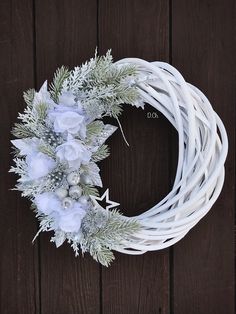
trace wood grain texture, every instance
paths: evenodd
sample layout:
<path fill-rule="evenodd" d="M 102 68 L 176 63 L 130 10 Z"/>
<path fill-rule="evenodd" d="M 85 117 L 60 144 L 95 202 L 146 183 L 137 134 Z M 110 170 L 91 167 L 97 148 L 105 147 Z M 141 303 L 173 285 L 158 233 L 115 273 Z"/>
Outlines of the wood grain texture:
<path fill-rule="evenodd" d="M 53 73 L 57 67 L 63 64 L 72 67 L 81 63 L 93 55 L 97 42 L 97 5 L 96 1 L 61 1 L 44 1 L 36 1 L 36 36 L 37 76 L 38 86 L 40 86 L 46 78 L 51 78 Z M 41 284 L 41 306 L 42 314 L 88 313 L 95 314 L 100 312 L 99 271 L 99 265 L 90 258 L 75 258 L 73 251 L 67 243 L 58 249 L 50 242 L 50 234 L 44 234 L 41 238 L 40 244 Z"/>
<path fill-rule="evenodd" d="M 125 134 L 131 147 L 125 145 L 119 129 L 110 141 L 111 155 L 102 165 L 102 175 L 104 182 L 104 188 L 109 187 L 112 199 L 121 203 L 121 210 L 128 216 L 138 214 L 154 205 L 157 200 L 162 198 L 168 191 L 169 186 L 168 167 L 169 162 L 168 151 L 169 147 L 168 138 L 169 134 L 167 121 L 161 116 L 157 119 L 147 119 L 147 112 L 154 112 L 150 106 L 144 111 L 127 106 L 120 120 Z M 112 53 L 116 60 L 125 57 L 140 57 L 149 60 L 168 60 L 168 3 L 164 1 L 115 1 L 99 0 L 99 52 L 104 53 L 108 48 L 112 48 Z M 169 258 L 168 249 L 162 252 L 148 253 L 143 256 L 129 256 L 116 253 L 116 260 L 109 269 L 102 268 L 102 313 L 131 313 L 169 313 Z"/>
<path fill-rule="evenodd" d="M 190 0 L 167 1 L 163 0 L 89 0 L 39 0 L 6 1 L 0 0 L 0 102 L 1 106 L 0 141 L 1 172 L 0 191 L 1 204 L 0 219 L 0 314 L 110 314 L 234 314 L 234 250 L 235 162 L 235 107 L 236 93 L 235 40 L 236 6 L 233 0 L 194 1 Z M 56 68 L 62 64 L 72 67 L 92 57 L 97 44 L 101 55 L 111 48 L 115 60 L 125 57 L 140 57 L 150 61 L 157 60 L 171 61 L 181 72 L 187 81 L 196 85 L 206 94 L 225 123 L 229 138 L 230 148 L 226 166 L 226 179 L 223 191 L 219 199 L 208 215 L 181 241 L 172 248 L 139 256 L 129 256 L 117 253 L 115 262 L 107 269 L 98 265 L 90 256 L 75 258 L 72 249 L 66 244 L 57 250 L 50 242 L 50 234 L 43 234 L 33 246 L 31 240 L 36 232 L 37 224 L 33 213 L 29 209 L 30 204 L 20 197 L 19 193 L 8 190 L 14 186 L 16 177 L 8 173 L 12 160 L 10 152 L 10 129 L 16 120 L 17 112 L 23 110 L 22 92 L 35 85 L 39 88 L 46 79 L 50 81 Z M 112 151 L 110 157 L 100 164 L 104 188 L 109 187 L 111 199 L 121 203 L 121 210 L 128 216 L 139 214 L 163 198 L 170 188 L 175 173 L 176 159 L 176 133 L 161 114 L 158 118 L 148 119 L 147 114 L 154 111 L 148 105 L 144 111 L 127 105 L 120 120 L 130 146 L 126 146 L 119 130 L 107 141 Z"/>
<path fill-rule="evenodd" d="M 13 166 L 10 141 L 12 137 L 10 133 L 11 128 L 16 120 L 17 112 L 23 110 L 24 104 L 22 96 L 22 92 L 30 86 L 34 86 L 33 56 L 32 7 L 32 2 L 28 0 L 24 0 L 20 3 L 17 1 L 1 1 L 0 6 L 0 51 L 1 55 L 0 60 L 0 89 L 1 121 L 0 126 L 1 168 L 0 197 L 1 201 L 0 220 L 0 249 L 1 253 L 0 264 L 0 314 L 27 313 L 37 313 L 39 304 L 38 293 L 37 243 L 33 246 L 31 242 L 36 232 L 36 224 L 34 216 L 29 209 L 29 203 L 22 199 L 19 192 L 9 190 L 15 186 L 16 177 L 8 172 L 11 164 Z"/>
<path fill-rule="evenodd" d="M 219 114 L 226 126 L 229 138 L 230 149 L 226 165 L 226 179 L 222 194 L 208 215 L 179 243 L 174 248 L 174 289 L 173 310 L 175 314 L 195 313 L 200 314 L 234 314 L 234 308 L 234 241 L 235 159 L 234 155 L 235 135 L 234 131 L 235 121 L 235 33 L 233 25 L 235 25 L 235 1 L 200 1 L 182 0 L 173 2 L 173 9 L 172 36 L 173 40 L 172 55 L 173 65 L 179 69 L 187 80 L 199 87 L 209 98 L 215 110 Z"/>

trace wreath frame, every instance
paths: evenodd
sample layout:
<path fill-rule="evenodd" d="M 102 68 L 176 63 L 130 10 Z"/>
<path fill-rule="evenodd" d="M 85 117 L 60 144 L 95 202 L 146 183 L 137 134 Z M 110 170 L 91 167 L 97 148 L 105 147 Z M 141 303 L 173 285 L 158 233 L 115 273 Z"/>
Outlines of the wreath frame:
<path fill-rule="evenodd" d="M 38 93 L 31 89 L 23 95 L 27 105 L 23 114 L 19 114 L 20 123 L 16 123 L 12 133 L 19 139 L 11 141 L 16 148 L 15 166 L 9 171 L 17 173 L 20 177 L 15 188 L 33 202 L 33 208 L 40 222 L 40 228 L 35 238 L 43 231 L 55 231 L 51 240 L 58 247 L 67 240 L 71 245 L 77 257 L 81 248 L 82 253 L 89 252 L 95 260 L 107 267 L 114 258 L 113 250 L 132 255 L 142 254 L 148 251 L 160 250 L 173 245 L 185 236 L 209 211 L 217 199 L 223 187 L 225 173 L 224 166 L 228 149 L 228 140 L 224 125 L 206 97 L 198 88 L 186 82 L 180 73 L 170 64 L 158 61 L 150 62 L 136 58 L 125 58 L 114 63 L 110 51 L 104 56 L 98 57 L 96 53 L 94 58 L 71 71 L 64 67 L 58 69 L 48 92 L 46 81 Z M 107 157 L 109 153 L 105 141 L 115 131 L 116 127 L 102 124 L 101 119 L 107 115 L 115 117 L 124 136 L 118 117 L 122 111 L 123 102 L 143 108 L 146 103 L 162 113 L 178 132 L 178 161 L 176 174 L 172 190 L 156 205 L 136 217 L 124 217 L 117 209 L 107 210 L 96 204 L 97 186 L 102 185 L 97 162 Z M 78 157 L 75 161 L 68 154 L 69 148 L 74 150 Z M 35 170 L 36 165 L 42 165 Z"/>

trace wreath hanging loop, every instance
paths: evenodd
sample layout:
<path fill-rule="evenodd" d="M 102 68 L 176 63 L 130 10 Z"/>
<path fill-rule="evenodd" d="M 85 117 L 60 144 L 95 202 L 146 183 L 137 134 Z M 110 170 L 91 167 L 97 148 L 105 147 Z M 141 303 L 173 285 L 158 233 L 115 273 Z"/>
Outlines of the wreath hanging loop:
<path fill-rule="evenodd" d="M 47 87 L 47 80 L 38 92 L 29 90 L 23 94 L 27 106 L 23 113 L 19 114 L 19 122 L 14 125 L 13 134 L 18 138 L 12 141 L 15 148 L 15 164 L 10 171 L 20 175 L 15 188 L 32 201 L 32 206 L 40 222 L 40 227 L 36 237 L 43 231 L 54 231 L 51 241 L 58 247 L 68 240 L 77 256 L 81 248 L 82 253 L 89 252 L 95 260 L 106 266 L 114 259 L 113 250 L 129 254 L 142 254 L 148 251 L 158 250 L 172 245 L 185 236 L 188 232 L 210 209 L 220 194 L 224 180 L 224 163 L 227 155 L 228 145 L 227 135 L 223 123 L 204 94 L 194 86 L 185 82 L 181 74 L 172 66 L 163 62 L 150 62 L 135 58 L 127 58 L 114 63 L 110 51 L 104 56 L 96 56 L 84 64 L 71 70 L 62 67 L 56 71 L 52 84 Z M 103 122 L 103 117 L 110 116 L 117 119 L 127 104 L 143 108 L 145 104 L 149 104 L 165 116 L 178 132 L 178 161 L 176 175 L 172 189 L 167 196 L 154 206 L 140 215 L 132 218 L 123 216 L 117 208 L 120 204 L 109 200 L 108 189 L 100 198 L 98 188 L 103 186 L 97 163 L 109 156 L 109 150 L 105 142 L 118 128 Z M 103 208 L 98 201 L 105 198 L 109 204 L 109 208 Z"/>

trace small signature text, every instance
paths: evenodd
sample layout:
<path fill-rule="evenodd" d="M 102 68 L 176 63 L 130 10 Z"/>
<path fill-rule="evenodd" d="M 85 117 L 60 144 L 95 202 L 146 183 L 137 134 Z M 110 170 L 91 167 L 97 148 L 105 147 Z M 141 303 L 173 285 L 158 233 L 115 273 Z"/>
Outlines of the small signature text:
<path fill-rule="evenodd" d="M 158 118 L 159 118 L 158 114 L 155 112 L 147 112 L 147 118 L 153 119 Z"/>

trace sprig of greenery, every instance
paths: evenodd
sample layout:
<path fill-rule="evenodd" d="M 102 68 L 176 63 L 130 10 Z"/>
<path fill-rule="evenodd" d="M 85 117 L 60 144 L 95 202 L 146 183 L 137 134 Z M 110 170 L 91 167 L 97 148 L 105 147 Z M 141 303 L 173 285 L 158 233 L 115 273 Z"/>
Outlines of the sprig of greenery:
<path fill-rule="evenodd" d="M 121 106 L 124 103 L 134 104 L 138 97 L 138 93 L 135 87 L 130 85 L 128 78 L 133 77 L 137 74 L 136 66 L 127 64 L 125 65 L 118 65 L 114 63 L 111 53 L 109 49 L 105 56 L 97 56 L 96 52 L 94 57 L 79 67 L 75 67 L 70 73 L 68 77 L 64 82 L 65 89 L 72 91 L 77 98 L 81 101 L 85 110 L 89 116 L 95 119 L 105 115 L 115 117 L 115 118 L 122 113 Z"/>
<path fill-rule="evenodd" d="M 91 245 L 89 251 L 90 255 L 94 258 L 93 259 L 101 264 L 106 267 L 108 267 L 115 258 L 114 253 L 106 247 L 102 246 L 101 246 L 98 250 L 96 245 Z"/>
<path fill-rule="evenodd" d="M 91 195 L 95 196 L 99 196 L 99 193 L 97 188 L 91 185 L 89 185 L 81 184 L 83 193 L 85 196 L 89 196 Z"/>
<path fill-rule="evenodd" d="M 32 107 L 35 94 L 35 90 L 34 89 L 30 89 L 26 91 L 23 94 L 24 101 L 25 101 L 28 106 Z"/>
<path fill-rule="evenodd" d="M 48 107 L 46 103 L 41 102 L 36 105 L 34 109 L 35 109 L 37 117 L 40 122 L 40 123 L 44 124 L 45 123 L 45 119 L 47 115 Z"/>
<path fill-rule="evenodd" d="M 111 250 L 117 248 L 121 243 L 132 235 L 140 230 L 140 224 L 134 219 L 130 218 L 126 218 L 123 216 L 115 209 L 111 211 L 107 211 L 103 209 L 97 209 L 87 213 L 82 222 L 82 230 L 83 236 L 80 242 L 82 252 L 89 252 L 93 258 L 97 261 L 99 261 L 102 265 L 107 266 L 114 260 L 114 255 Z"/>
<path fill-rule="evenodd" d="M 35 134 L 32 129 L 28 126 L 20 123 L 15 123 L 15 124 L 11 132 L 16 138 L 21 138 L 34 137 L 35 135 Z"/>
<path fill-rule="evenodd" d="M 55 73 L 54 76 L 53 81 L 50 86 L 50 94 L 53 100 L 57 103 L 58 103 L 59 97 L 63 87 L 63 85 L 66 79 L 69 77 L 70 73 L 70 72 L 67 67 L 63 66 L 59 68 L 58 68 Z"/>
<path fill-rule="evenodd" d="M 94 121 L 87 125 L 87 131 L 86 136 L 87 134 L 87 139 L 89 140 L 95 136 L 99 135 L 102 131 L 104 127 L 104 123 L 102 121 L 98 120 L 97 120 L 95 121 Z"/>
<path fill-rule="evenodd" d="M 15 165 L 10 168 L 9 172 L 12 172 L 19 175 L 19 176 L 23 177 L 27 175 L 27 165 L 25 160 L 19 157 L 15 157 L 13 160 Z"/>
<path fill-rule="evenodd" d="M 38 148 L 38 149 L 40 152 L 45 154 L 53 159 L 56 159 L 55 152 L 55 151 L 52 146 L 48 144 L 43 142 L 43 143 L 40 144 Z"/>
<path fill-rule="evenodd" d="M 92 161 L 94 162 L 98 162 L 108 157 L 109 155 L 110 154 L 108 145 L 104 144 L 100 146 L 97 151 L 93 153 L 92 157 Z"/>

